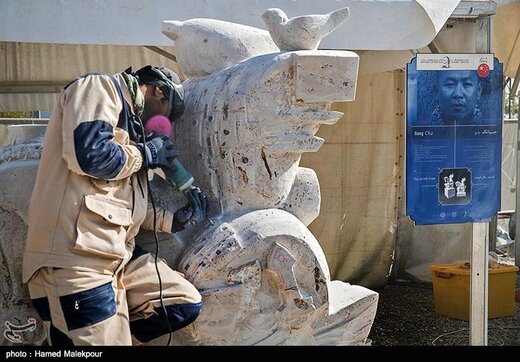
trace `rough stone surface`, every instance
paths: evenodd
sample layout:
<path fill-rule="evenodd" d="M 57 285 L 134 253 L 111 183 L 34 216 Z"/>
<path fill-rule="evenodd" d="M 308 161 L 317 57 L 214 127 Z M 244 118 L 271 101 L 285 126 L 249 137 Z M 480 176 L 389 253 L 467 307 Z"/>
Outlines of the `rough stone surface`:
<path fill-rule="evenodd" d="M 0 345 L 10 345 L 39 344 L 46 338 L 38 315 L 31 304 L 26 286 L 22 284 L 22 261 L 27 229 L 27 214 L 30 194 L 33 187 L 42 147 L 40 134 L 42 130 L 30 130 L 25 137 L 17 133 L 17 137 L 10 137 L 11 140 L 16 139 L 18 144 L 12 144 L 0 149 L 0 185 L 4 185 L 0 190 L 0 332 Z M 37 139 L 29 140 L 37 135 Z"/>
<path fill-rule="evenodd" d="M 14 145 L 25 143 L 29 141 L 32 143 L 38 143 L 42 142 L 46 126 L 45 124 L 23 124 L 19 125 L 8 125 L 8 131 L 7 144 Z"/>
<path fill-rule="evenodd" d="M 262 209 L 218 218 L 214 226 L 199 233 L 185 251 L 179 265 L 179 270 L 202 291 L 205 309 L 193 325 L 174 334 L 174 343 L 179 344 L 243 345 L 314 344 L 364 344 L 376 311 L 377 294 L 364 288 L 337 281 L 331 282 L 325 258 L 317 241 L 307 228 L 294 216 L 280 209 Z M 155 342 L 160 344 L 165 341 L 161 339 Z"/>
<path fill-rule="evenodd" d="M 178 147 L 182 149 L 181 160 L 220 207 L 223 214 L 260 208 L 281 208 L 296 215 L 305 215 L 307 225 L 316 217 L 320 202 L 319 187 L 314 171 L 298 167 L 302 152 L 317 152 L 324 140 L 314 135 L 322 124 L 334 124 L 343 113 L 328 110 L 332 101 L 350 100 L 354 99 L 358 56 L 351 52 L 329 51 L 301 51 L 294 52 L 268 54 L 252 58 L 204 78 L 190 79 L 184 82 L 186 101 L 186 110 L 182 118 L 174 124 L 174 138 Z M 316 96 L 306 96 L 306 101 L 295 96 L 308 88 L 309 83 L 303 80 L 307 76 L 313 78 L 312 82 Z M 324 77 L 314 73 L 321 69 L 327 69 Z M 342 77 L 331 77 L 333 67 Z M 346 71 L 351 66 L 355 71 Z"/>
<path fill-rule="evenodd" d="M 162 32 L 175 42 L 175 51 L 177 60 L 182 70 L 189 78 L 193 78 L 205 76 L 238 63 L 246 59 L 262 54 L 278 52 L 277 48 L 267 31 L 249 26 L 212 19 L 199 18 L 182 21 L 167 20 L 163 22 Z"/>

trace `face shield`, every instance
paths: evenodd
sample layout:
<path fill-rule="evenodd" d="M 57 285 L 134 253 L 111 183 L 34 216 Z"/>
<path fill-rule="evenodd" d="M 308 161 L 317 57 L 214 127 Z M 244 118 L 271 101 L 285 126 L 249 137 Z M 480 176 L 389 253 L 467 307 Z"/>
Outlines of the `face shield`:
<path fill-rule="evenodd" d="M 167 68 L 148 65 L 136 71 L 134 75 L 138 78 L 140 84 L 150 84 L 158 87 L 168 100 L 168 107 L 166 115 L 172 123 L 181 116 L 184 110 L 184 91 L 180 79 L 176 73 Z"/>

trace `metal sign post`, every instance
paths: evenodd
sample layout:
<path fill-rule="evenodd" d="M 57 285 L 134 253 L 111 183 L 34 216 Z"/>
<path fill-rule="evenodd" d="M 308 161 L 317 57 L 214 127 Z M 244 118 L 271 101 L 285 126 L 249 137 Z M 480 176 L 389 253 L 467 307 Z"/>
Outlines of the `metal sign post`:
<path fill-rule="evenodd" d="M 488 337 L 488 279 L 489 231 L 489 223 L 473 223 L 473 230 L 471 252 L 470 309 L 470 345 L 475 346 L 486 346 Z M 491 15 L 486 16 L 477 18 L 476 23 L 476 52 L 491 52 Z M 495 239 L 490 242 L 496 242 Z"/>
<path fill-rule="evenodd" d="M 471 255 L 470 305 L 470 345 L 477 346 L 486 346 L 488 334 L 488 258 L 489 242 L 488 237 L 489 223 L 473 223 L 473 229 Z"/>

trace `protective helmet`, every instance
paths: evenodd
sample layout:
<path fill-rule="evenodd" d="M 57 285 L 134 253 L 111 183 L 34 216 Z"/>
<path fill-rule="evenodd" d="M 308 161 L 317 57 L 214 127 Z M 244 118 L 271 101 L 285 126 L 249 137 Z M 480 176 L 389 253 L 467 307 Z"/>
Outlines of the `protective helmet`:
<path fill-rule="evenodd" d="M 169 100 L 168 109 L 166 115 L 170 120 L 172 122 L 179 118 L 182 114 L 184 110 L 184 91 L 179 76 L 173 71 L 165 67 L 148 65 L 142 68 L 141 68 L 134 73 L 140 84 L 149 84 L 157 86 Z"/>

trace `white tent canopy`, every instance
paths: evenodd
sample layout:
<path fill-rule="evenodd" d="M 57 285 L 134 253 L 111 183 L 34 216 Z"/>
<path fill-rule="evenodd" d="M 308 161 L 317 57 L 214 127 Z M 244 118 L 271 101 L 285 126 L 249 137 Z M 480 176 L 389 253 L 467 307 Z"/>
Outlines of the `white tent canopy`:
<path fill-rule="evenodd" d="M 162 20 L 184 20 L 192 18 L 212 18 L 239 23 L 265 29 L 261 16 L 267 8 L 278 7 L 286 11 L 289 17 L 301 15 L 325 13 L 347 6 L 351 9 L 351 18 L 332 34 L 325 38 L 321 44 L 322 48 L 370 50 L 413 49 L 426 46 L 435 36 L 455 9 L 460 0 L 342 0 L 322 0 L 318 1 L 292 0 L 269 1 L 227 0 L 188 1 L 178 0 L 125 0 L 117 1 L 109 0 L 85 1 L 63 0 L 0 0 L 0 41 L 69 44 L 125 45 L 151 45 L 160 46 L 171 45 L 171 40 L 161 33 Z"/>

